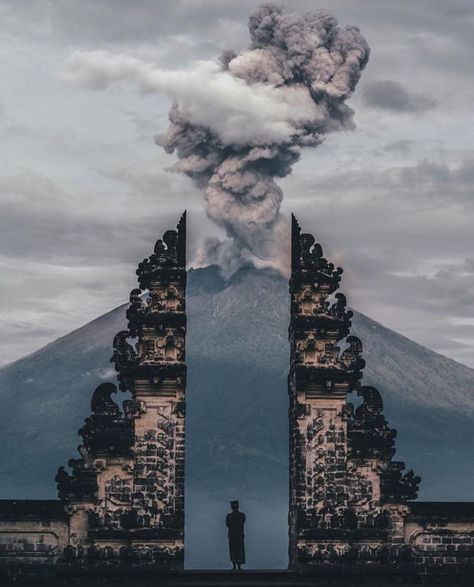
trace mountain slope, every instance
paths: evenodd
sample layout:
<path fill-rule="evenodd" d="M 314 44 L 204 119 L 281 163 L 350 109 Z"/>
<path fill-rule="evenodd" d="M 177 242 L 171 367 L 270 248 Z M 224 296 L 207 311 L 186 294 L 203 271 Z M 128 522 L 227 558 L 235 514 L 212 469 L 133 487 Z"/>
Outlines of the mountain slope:
<path fill-rule="evenodd" d="M 286 531 L 288 468 L 286 379 L 289 353 L 287 339 L 289 308 L 287 281 L 271 271 L 241 270 L 226 284 L 215 267 L 189 271 L 187 306 L 188 316 L 187 358 L 189 373 L 187 396 L 187 566 L 219 566 L 226 562 L 225 533 L 221 523 L 229 499 L 240 498 L 249 518 L 247 534 L 250 566 L 286 566 Z M 0 434 L 3 450 L 0 484 L 0 497 L 55 497 L 54 476 L 57 466 L 74 456 L 78 430 L 89 411 L 90 397 L 97 383 L 114 378 L 109 360 L 114 334 L 125 327 L 125 304 L 32 354 L 0 370 Z M 388 422 L 398 430 L 398 456 L 423 477 L 421 497 L 429 499 L 471 499 L 474 479 L 471 454 L 474 438 L 474 371 L 414 343 L 361 314 L 354 313 L 352 333 L 362 338 L 367 365 L 363 381 L 377 386 L 383 394 Z"/>

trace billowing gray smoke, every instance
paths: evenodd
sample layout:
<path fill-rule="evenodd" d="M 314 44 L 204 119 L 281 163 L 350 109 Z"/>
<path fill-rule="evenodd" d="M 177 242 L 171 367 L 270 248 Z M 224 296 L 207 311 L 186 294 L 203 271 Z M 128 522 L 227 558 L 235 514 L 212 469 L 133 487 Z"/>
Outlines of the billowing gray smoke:
<path fill-rule="evenodd" d="M 179 160 L 175 167 L 194 181 L 205 194 L 208 216 L 226 231 L 229 240 L 208 239 L 198 255 L 200 264 L 219 263 L 228 274 L 249 261 L 257 265 L 270 265 L 284 270 L 288 257 L 288 228 L 280 213 L 282 191 L 275 180 L 289 174 L 304 147 L 314 147 L 320 144 L 328 133 L 353 127 L 353 110 L 345 103 L 352 93 L 368 60 L 369 47 L 357 27 L 339 28 L 336 19 L 325 10 L 303 15 L 284 15 L 281 8 L 273 4 L 263 4 L 249 18 L 250 47 L 238 54 L 226 50 L 218 64 L 202 62 L 191 72 L 169 72 L 153 68 L 136 59 L 99 52 L 76 52 L 67 61 L 64 76 L 89 87 L 103 87 L 110 82 L 133 81 L 144 91 L 160 91 L 168 94 L 175 100 L 169 114 L 170 125 L 167 131 L 155 140 L 169 153 L 176 153 Z"/>

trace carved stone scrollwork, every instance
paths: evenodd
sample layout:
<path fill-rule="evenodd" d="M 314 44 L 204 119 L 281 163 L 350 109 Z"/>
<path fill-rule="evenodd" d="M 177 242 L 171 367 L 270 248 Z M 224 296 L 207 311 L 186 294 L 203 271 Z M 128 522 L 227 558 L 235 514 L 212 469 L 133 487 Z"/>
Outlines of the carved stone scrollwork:
<path fill-rule="evenodd" d="M 140 263 L 137 271 L 140 287 L 146 290 L 150 285 L 155 275 L 168 267 L 176 267 L 184 269 L 185 265 L 185 214 L 183 214 L 176 230 L 170 230 L 165 232 L 162 239 L 158 239 L 155 245 L 154 252 L 151 256 Z"/>
<path fill-rule="evenodd" d="M 362 350 L 362 343 L 359 338 L 351 335 L 347 337 L 346 341 L 350 346 L 342 352 L 341 358 L 341 362 L 345 365 L 348 370 L 353 371 L 358 371 L 362 370 L 365 366 L 365 361 L 361 358 Z"/>
<path fill-rule="evenodd" d="M 72 475 L 66 472 L 64 466 L 59 466 L 55 479 L 57 486 L 59 499 L 66 500 L 76 500 L 78 501 L 94 499 L 97 493 L 97 486 L 96 475 L 94 471 L 85 469 L 78 469 L 74 470 Z"/>
<path fill-rule="evenodd" d="M 349 310 L 346 310 L 346 298 L 344 294 L 339 292 L 335 294 L 336 302 L 332 304 L 328 312 L 330 316 L 331 316 L 341 321 L 348 321 L 353 316 L 353 312 Z"/>
<path fill-rule="evenodd" d="M 80 429 L 79 434 L 83 437 L 84 445 L 96 453 L 122 454 L 127 452 L 133 441 L 133 435 L 130 421 L 122 415 L 117 404 L 111 399 L 111 395 L 117 392 L 116 386 L 110 383 L 103 383 L 94 392 L 91 402 L 91 407 L 93 414 L 85 420 L 85 425 Z"/>
<path fill-rule="evenodd" d="M 363 398 L 363 402 L 356 410 L 355 414 L 357 419 L 375 418 L 383 414 L 383 401 L 380 392 L 375 387 L 369 386 L 362 386 L 358 391 L 358 395 Z"/>
<path fill-rule="evenodd" d="M 112 394 L 118 393 L 115 385 L 110 383 L 103 383 L 96 388 L 91 399 L 91 409 L 94 414 L 108 416 L 116 416 L 120 411 L 118 406 L 111 398 Z"/>
<path fill-rule="evenodd" d="M 419 480 L 411 471 L 403 473 L 404 463 L 393 463 L 395 431 L 389 428 L 383 414 L 383 401 L 377 389 L 359 384 L 366 363 L 362 357 L 362 342 L 350 333 L 352 313 L 348 308 L 345 296 L 337 291 L 342 271 L 324 258 L 322 249 L 311 234 L 303 234 L 294 216 L 292 227 L 292 269 L 290 282 L 291 314 L 289 333 L 291 348 L 290 371 L 288 378 L 290 401 L 290 568 L 297 568 L 316 563 L 326 563 L 334 561 L 359 562 L 388 560 L 390 554 L 387 540 L 390 532 L 395 532 L 392 509 L 386 504 L 396 501 L 397 505 L 416 496 Z M 347 401 L 347 395 L 355 389 L 362 398 L 362 404 L 355 410 Z M 340 346 L 344 338 L 348 345 L 341 354 Z"/>
<path fill-rule="evenodd" d="M 381 491 L 384 501 L 390 502 L 391 501 L 401 502 L 409 500 L 417 499 L 421 478 L 415 475 L 411 469 L 404 473 L 405 464 L 402 462 L 391 462 L 381 474 Z"/>
<path fill-rule="evenodd" d="M 389 428 L 386 420 L 383 415 L 383 403 L 382 398 L 379 392 L 376 388 L 369 386 L 362 386 L 358 391 L 358 395 L 363 398 L 363 403 L 356 408 L 354 416 L 349 420 L 350 440 L 349 449 L 352 457 L 369 459 L 377 457 L 389 461 L 395 453 L 394 442 L 396 431 Z"/>
<path fill-rule="evenodd" d="M 123 477 L 114 474 L 105 484 L 105 495 L 107 500 L 116 505 L 127 505 L 131 503 L 131 494 L 132 490 L 131 485 L 131 480 L 129 476 Z"/>
<path fill-rule="evenodd" d="M 127 340 L 130 336 L 130 331 L 120 331 L 115 337 L 113 343 L 114 352 L 110 360 L 114 365 L 116 370 L 119 374 L 119 377 L 120 387 L 122 391 L 126 391 L 128 382 L 127 378 L 120 376 L 123 372 L 124 374 L 138 364 L 138 357 L 136 352 L 132 345 Z"/>
<path fill-rule="evenodd" d="M 56 477 L 57 486 L 60 499 L 76 499 L 81 500 L 94 499 L 97 493 L 97 476 L 105 465 L 105 461 L 94 457 L 98 455 L 123 455 L 128 453 L 133 441 L 133 436 L 130 421 L 124 418 L 118 406 L 111 397 L 117 390 L 116 386 L 110 383 L 104 383 L 97 387 L 91 399 L 91 405 L 92 415 L 86 418 L 84 426 L 78 431 L 85 443 L 78 448 L 81 455 L 80 459 L 70 459 L 68 465 L 72 470 L 72 474 L 68 473 L 63 466 L 59 468 Z"/>
<path fill-rule="evenodd" d="M 142 414 L 146 413 L 146 404 L 138 400 L 133 399 L 131 400 L 124 400 L 123 405 L 124 412 L 126 417 L 130 419 L 139 417 Z"/>
<path fill-rule="evenodd" d="M 135 288 L 130 292 L 130 304 L 126 312 L 126 317 L 128 321 L 129 329 L 129 333 L 126 335 L 134 337 L 139 334 L 139 327 L 141 318 L 146 311 L 148 305 L 142 300 L 143 293 L 141 289 Z"/>

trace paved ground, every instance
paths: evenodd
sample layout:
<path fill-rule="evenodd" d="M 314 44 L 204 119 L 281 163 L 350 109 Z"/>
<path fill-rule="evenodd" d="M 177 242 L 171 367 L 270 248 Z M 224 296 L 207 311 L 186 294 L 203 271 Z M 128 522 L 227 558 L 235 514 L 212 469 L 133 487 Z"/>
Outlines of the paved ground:
<path fill-rule="evenodd" d="M 8 577 L 0 571 L 0 583 L 2 587 L 6 585 L 48 587 L 188 587 L 259 587 L 263 586 L 290 587 L 414 587 L 422 584 L 428 587 L 443 585 L 443 587 L 458 587 L 462 585 L 472 585 L 472 576 L 433 576 L 422 581 L 407 570 L 395 569 L 382 573 L 374 569 L 367 568 L 358 570 L 324 568 L 317 572 L 309 574 L 286 571 L 257 570 L 237 572 L 227 571 L 186 571 L 166 572 L 150 569 L 110 569 L 90 569 L 86 571 L 75 569 L 63 569 L 54 576 L 24 576 Z"/>

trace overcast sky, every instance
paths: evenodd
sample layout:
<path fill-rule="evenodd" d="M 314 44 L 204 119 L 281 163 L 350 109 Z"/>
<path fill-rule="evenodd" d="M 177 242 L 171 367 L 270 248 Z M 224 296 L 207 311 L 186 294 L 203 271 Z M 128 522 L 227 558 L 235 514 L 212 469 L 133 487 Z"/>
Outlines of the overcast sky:
<path fill-rule="evenodd" d="M 131 87 L 92 91 L 71 86 L 57 75 L 72 51 L 101 49 L 145 59 L 164 69 L 191 68 L 197 60 L 216 58 L 224 48 L 241 50 L 248 44 L 247 15 L 259 3 L 245 0 L 0 0 L 1 37 L 0 42 L 1 91 L 0 96 L 0 280 L 2 348 L 0 365 L 13 361 L 124 302 L 135 283 L 135 265 L 150 252 L 160 232 L 174 225 L 183 209 L 189 209 L 190 261 L 204 236 L 220 234 L 205 215 L 203 197 L 188 179 L 166 170 L 175 160 L 153 143 L 153 136 L 166 130 L 169 99 L 155 95 L 142 96 Z M 327 256 L 345 268 L 343 287 L 352 306 L 416 341 L 474 367 L 474 270 L 473 201 L 474 167 L 473 111 L 474 3 L 470 0 L 320 0 L 294 0 L 283 3 L 287 12 L 330 8 L 342 25 L 357 24 L 371 46 L 371 58 L 350 104 L 355 110 L 356 132 L 332 134 L 320 148 L 306 151 L 291 175 L 280 182 L 285 194 L 283 212 L 299 214 L 303 229 L 314 233 L 321 242 Z"/>

